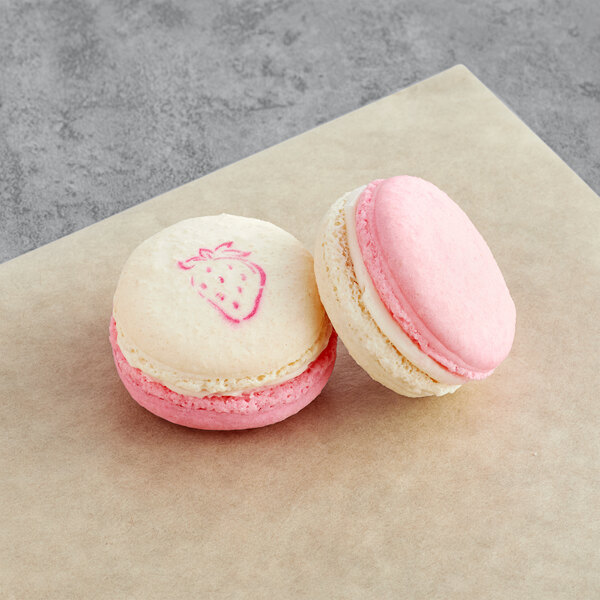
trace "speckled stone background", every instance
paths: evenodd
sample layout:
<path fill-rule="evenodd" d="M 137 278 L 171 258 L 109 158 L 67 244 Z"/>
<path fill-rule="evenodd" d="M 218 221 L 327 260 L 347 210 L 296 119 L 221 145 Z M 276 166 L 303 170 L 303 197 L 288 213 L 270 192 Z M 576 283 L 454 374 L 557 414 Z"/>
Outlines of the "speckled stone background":
<path fill-rule="evenodd" d="M 295 2 L 290 0 L 184 1 L 114 0 L 0 0 L 0 260 L 4 261 L 322 123 L 458 63 L 464 63 L 562 157 L 595 190 L 600 192 L 600 2 L 596 0 L 318 0 Z"/>

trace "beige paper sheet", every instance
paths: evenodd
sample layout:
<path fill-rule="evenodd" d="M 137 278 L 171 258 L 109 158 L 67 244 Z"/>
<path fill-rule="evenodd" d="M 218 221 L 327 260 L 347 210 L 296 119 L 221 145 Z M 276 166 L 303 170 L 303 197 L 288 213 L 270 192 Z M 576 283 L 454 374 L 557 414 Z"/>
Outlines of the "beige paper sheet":
<path fill-rule="evenodd" d="M 600 305 L 600 199 L 539 139 L 462 65 L 439 75 L 10 262 L 0 267 L 1 530 L 0 597 L 5 598 L 157 599 L 162 598 L 600 598 L 600 382 L 598 372 Z M 405 173 L 430 179 L 459 202 L 486 237 L 504 273 L 517 307 L 518 329 L 512 354 L 490 379 L 467 386 L 451 397 L 415 400 L 401 398 L 377 384 L 355 365 L 341 345 L 334 375 L 320 397 L 297 416 L 265 429 L 226 433 L 194 431 L 158 419 L 132 402 L 115 374 L 107 335 L 112 293 L 121 267 L 130 251 L 147 236 L 183 218 L 225 211 L 270 220 L 295 234 L 310 247 L 319 217 L 340 194 L 372 179 Z"/>

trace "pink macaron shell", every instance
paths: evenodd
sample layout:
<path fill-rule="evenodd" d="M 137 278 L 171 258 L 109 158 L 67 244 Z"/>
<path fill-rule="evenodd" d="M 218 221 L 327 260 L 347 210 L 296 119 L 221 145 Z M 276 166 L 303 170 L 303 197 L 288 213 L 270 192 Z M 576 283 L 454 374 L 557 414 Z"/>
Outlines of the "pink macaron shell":
<path fill-rule="evenodd" d="M 234 396 L 215 395 L 200 397 L 182 395 L 168 388 L 129 364 L 118 346 L 115 320 L 111 318 L 110 331 L 110 338 L 115 364 L 119 375 L 126 388 L 135 401 L 154 414 L 171 422 L 193 428 L 212 430 L 229 430 L 254 428 L 269 425 L 285 419 L 301 410 L 319 395 L 331 375 L 336 357 L 337 335 L 333 332 L 326 347 L 304 372 L 292 379 L 281 384 L 265 387 Z"/>
<path fill-rule="evenodd" d="M 511 348 L 515 329 L 515 307 L 500 270 L 487 244 L 464 212 L 446 194 L 431 183 L 413 176 L 400 176 L 371 182 L 361 195 L 356 206 L 356 225 L 358 242 L 365 265 L 382 301 L 401 328 L 421 350 L 449 371 L 469 379 L 481 379 L 491 374 L 507 355 Z"/>

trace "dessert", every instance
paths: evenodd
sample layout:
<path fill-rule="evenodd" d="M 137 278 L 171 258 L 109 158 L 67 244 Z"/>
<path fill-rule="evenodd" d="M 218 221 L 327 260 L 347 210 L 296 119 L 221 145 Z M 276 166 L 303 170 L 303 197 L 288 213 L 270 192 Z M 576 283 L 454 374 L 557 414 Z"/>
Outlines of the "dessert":
<path fill-rule="evenodd" d="M 432 183 L 413 176 L 400 176 L 375 181 L 346 194 L 333 204 L 323 221 L 315 248 L 315 272 L 321 299 L 336 331 L 352 356 L 374 379 L 400 394 L 413 397 L 445 394 L 454 391 L 464 383 L 488 377 L 509 353 L 515 333 L 515 307 L 499 267 L 483 238 L 460 207 Z"/>
<path fill-rule="evenodd" d="M 167 228 L 148 239 L 135 249 L 124 266 L 115 292 L 110 329 L 110 339 L 117 370 L 127 390 L 138 403 L 160 417 L 185 426 L 206 429 L 240 429 L 264 426 L 284 419 L 302 409 L 320 393 L 332 371 L 336 354 L 336 336 L 321 304 L 314 278 L 312 257 L 295 237 L 272 224 L 259 220 L 223 214 L 186 220 Z"/>

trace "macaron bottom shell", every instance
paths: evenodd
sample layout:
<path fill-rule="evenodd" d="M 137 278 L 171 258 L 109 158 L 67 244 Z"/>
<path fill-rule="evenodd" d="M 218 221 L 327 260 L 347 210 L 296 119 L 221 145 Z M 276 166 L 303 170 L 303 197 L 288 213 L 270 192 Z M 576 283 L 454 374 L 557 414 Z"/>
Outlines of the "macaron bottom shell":
<path fill-rule="evenodd" d="M 337 336 L 333 331 L 326 347 L 314 361 L 300 375 L 280 384 L 247 391 L 237 396 L 213 395 L 200 397 L 186 396 L 173 391 L 129 364 L 118 346 L 116 324 L 113 317 L 110 326 L 110 341 L 118 374 L 129 393 L 136 402 L 154 414 L 173 423 L 193 428 L 209 430 L 232 430 L 256 428 L 276 423 L 297 413 L 319 395 L 332 373 L 336 358 Z"/>

